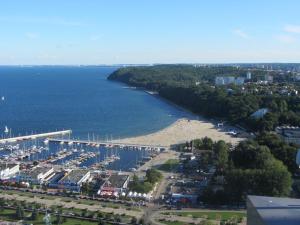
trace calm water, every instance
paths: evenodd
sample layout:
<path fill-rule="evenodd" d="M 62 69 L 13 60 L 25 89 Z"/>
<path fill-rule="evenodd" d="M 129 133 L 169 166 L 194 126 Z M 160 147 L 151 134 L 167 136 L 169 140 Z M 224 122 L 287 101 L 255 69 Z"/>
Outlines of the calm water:
<path fill-rule="evenodd" d="M 186 112 L 181 111 L 166 103 L 144 92 L 125 88 L 123 84 L 107 81 L 106 77 L 116 69 L 111 67 L 0 67 L 0 96 L 5 96 L 5 101 L 0 101 L 0 133 L 3 133 L 5 125 L 11 128 L 14 135 L 36 132 L 42 132 L 69 128 L 73 130 L 73 135 L 86 138 L 88 133 L 94 133 L 102 138 L 114 138 L 125 137 L 153 132 L 158 130 L 170 124 L 182 116 L 187 116 Z"/>
<path fill-rule="evenodd" d="M 192 116 L 185 112 L 177 109 L 163 101 L 142 91 L 134 90 L 126 88 L 123 84 L 107 81 L 107 76 L 118 68 L 112 67 L 60 67 L 41 66 L 37 67 L 0 67 L 0 96 L 4 96 L 5 100 L 0 102 L 0 134 L 2 137 L 5 125 L 11 129 L 13 135 L 25 134 L 58 130 L 65 129 L 73 129 L 73 137 L 87 139 L 88 133 L 105 140 L 139 135 L 153 132 L 165 127 L 183 116 Z M 136 153 L 130 153 L 126 152 L 126 157 L 121 157 L 120 163 L 116 168 L 127 168 L 128 161 L 136 161 Z"/>

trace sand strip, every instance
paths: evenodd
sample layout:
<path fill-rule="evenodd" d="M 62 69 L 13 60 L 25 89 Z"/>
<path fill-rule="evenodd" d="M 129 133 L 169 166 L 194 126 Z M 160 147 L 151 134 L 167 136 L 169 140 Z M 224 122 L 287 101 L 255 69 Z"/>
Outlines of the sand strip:
<path fill-rule="evenodd" d="M 116 142 L 131 144 L 137 144 L 169 146 L 175 144 L 181 143 L 195 139 L 205 137 L 209 137 L 215 141 L 222 140 L 234 144 L 236 144 L 244 139 L 233 137 L 224 131 L 225 127 L 222 128 L 222 130 L 217 128 L 213 123 L 203 120 L 191 120 L 183 118 L 178 120 L 169 126 L 157 132 L 146 135 L 129 138 L 125 138 L 120 140 L 116 140 Z"/>

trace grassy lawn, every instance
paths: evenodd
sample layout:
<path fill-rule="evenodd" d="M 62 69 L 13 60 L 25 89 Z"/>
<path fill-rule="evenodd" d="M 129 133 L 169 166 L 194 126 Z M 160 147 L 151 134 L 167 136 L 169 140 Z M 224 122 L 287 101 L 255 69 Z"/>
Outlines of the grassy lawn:
<path fill-rule="evenodd" d="M 0 211 L 0 217 L 2 220 L 9 221 L 17 221 L 15 214 L 15 210 L 11 209 L 5 209 L 2 211 Z M 67 218 L 66 222 L 65 222 L 60 225 L 96 225 L 99 223 L 95 222 L 91 222 L 91 221 L 77 219 Z M 43 214 L 39 214 L 38 218 L 34 221 L 30 220 L 29 218 L 24 220 L 26 221 L 26 222 L 30 224 L 31 223 L 35 225 L 44 225 L 43 219 L 44 215 Z M 31 214 L 31 213 L 26 211 L 25 214 L 25 216 L 30 216 Z M 52 224 L 54 224 L 55 220 L 55 216 L 52 216 Z"/>
<path fill-rule="evenodd" d="M 158 221 L 161 223 L 168 225 L 182 225 L 186 224 L 186 223 L 178 221 Z"/>
<path fill-rule="evenodd" d="M 161 165 L 158 169 L 161 170 L 168 172 L 169 172 L 176 168 L 179 164 L 179 160 L 177 159 L 168 159 L 165 163 Z"/>
<path fill-rule="evenodd" d="M 220 219 L 223 220 L 227 220 L 233 217 L 239 218 L 243 218 L 246 217 L 246 213 L 244 212 L 230 212 L 218 211 L 214 212 L 210 211 L 204 212 L 206 211 L 203 211 L 199 212 L 179 212 L 171 213 L 175 215 L 187 217 L 187 216 L 191 217 L 200 218 L 207 217 L 207 219 L 212 220 Z"/>
<path fill-rule="evenodd" d="M 78 204 L 91 205 L 105 205 L 104 207 L 114 208 L 115 209 L 120 208 L 124 205 L 121 204 L 109 202 L 104 202 L 95 200 L 81 199 L 79 200 L 68 197 L 58 196 L 52 196 L 35 193 L 35 194 L 28 192 L 23 192 L 12 190 L 5 190 L 5 192 L 1 190 L 0 191 L 0 195 L 1 193 L 10 194 L 8 195 L 16 194 L 20 196 L 28 197 L 33 198 L 34 196 L 41 199 L 52 200 L 56 199 L 60 199 L 62 202 L 63 203 L 68 203 L 73 202 Z M 132 210 L 141 211 L 138 209 L 134 209 L 134 207 L 132 207 Z"/>

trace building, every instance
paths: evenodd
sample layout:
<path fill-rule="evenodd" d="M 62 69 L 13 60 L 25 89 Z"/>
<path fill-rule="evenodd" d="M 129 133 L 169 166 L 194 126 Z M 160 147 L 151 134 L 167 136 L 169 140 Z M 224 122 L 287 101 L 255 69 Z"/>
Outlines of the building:
<path fill-rule="evenodd" d="M 1 180 L 5 179 L 9 179 L 15 176 L 16 176 L 16 175 L 19 171 L 19 164 L 8 163 L 2 164 L 0 164 L 0 178 Z"/>
<path fill-rule="evenodd" d="M 199 185 L 192 181 L 180 180 L 178 180 L 177 183 L 171 186 L 170 185 L 170 190 L 169 195 L 170 193 L 170 199 L 173 204 L 196 204 L 198 200 L 201 190 L 201 189 L 199 186 Z"/>
<path fill-rule="evenodd" d="M 53 188 L 58 188 L 59 186 L 59 182 L 66 174 L 66 172 L 62 171 L 63 172 L 58 172 L 54 174 L 55 175 L 51 177 L 47 182 L 48 187 Z"/>
<path fill-rule="evenodd" d="M 269 74 L 265 75 L 264 80 L 269 83 L 272 83 L 273 81 L 273 76 L 271 75 L 267 75 Z"/>
<path fill-rule="evenodd" d="M 45 182 L 51 178 L 54 174 L 54 170 L 53 167 L 35 167 L 31 170 L 29 170 L 21 171 L 18 176 L 19 181 L 27 182 L 33 184 L 41 184 Z"/>
<path fill-rule="evenodd" d="M 227 76 L 229 77 L 223 77 L 225 85 L 232 84 L 236 83 L 235 82 L 235 77 L 231 76 Z"/>
<path fill-rule="evenodd" d="M 80 190 L 82 183 L 86 182 L 90 177 L 90 171 L 85 169 L 77 169 L 73 170 L 68 173 L 66 173 L 64 177 L 58 181 L 58 184 L 59 188 L 71 190 L 70 191 L 80 192 Z"/>
<path fill-rule="evenodd" d="M 243 77 L 238 77 L 236 78 L 232 76 L 228 76 L 222 77 L 219 76 L 215 78 L 215 85 L 219 86 L 222 85 L 226 85 L 233 84 L 240 85 L 244 84 L 245 78 Z"/>
<path fill-rule="evenodd" d="M 291 143 L 300 144 L 300 128 L 298 127 L 283 126 L 279 127 L 276 127 L 275 132 L 280 135 L 283 140 L 288 143 Z"/>
<path fill-rule="evenodd" d="M 249 80 L 251 80 L 252 76 L 251 72 L 249 70 L 246 75 L 246 79 Z"/>
<path fill-rule="evenodd" d="M 109 196 L 119 197 L 119 193 L 120 194 L 126 190 L 129 182 L 129 175 L 121 174 L 112 174 L 104 183 L 101 187 L 98 192 L 98 194 L 104 197 L 111 197 Z"/>
<path fill-rule="evenodd" d="M 284 198 L 275 197 L 255 196 L 247 196 L 247 225 L 300 225 L 300 199 Z"/>
<path fill-rule="evenodd" d="M 264 117 L 265 114 L 269 112 L 270 111 L 266 108 L 262 108 L 260 109 L 255 112 L 251 114 L 251 118 L 252 117 L 256 119 L 259 119 Z"/>
<path fill-rule="evenodd" d="M 216 77 L 215 80 L 215 85 L 220 86 L 221 85 L 225 85 L 225 82 L 223 77 Z"/>
<path fill-rule="evenodd" d="M 243 77 L 237 77 L 235 80 L 235 84 L 238 85 L 243 85 L 245 81 L 245 78 Z"/>

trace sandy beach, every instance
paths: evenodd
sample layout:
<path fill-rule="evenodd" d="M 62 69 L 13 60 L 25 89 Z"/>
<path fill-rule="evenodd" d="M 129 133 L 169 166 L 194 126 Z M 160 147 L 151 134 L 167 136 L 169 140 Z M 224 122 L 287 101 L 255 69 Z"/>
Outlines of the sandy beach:
<path fill-rule="evenodd" d="M 219 140 L 223 140 L 231 143 L 236 144 L 243 139 L 239 138 L 233 137 L 218 129 L 217 129 L 213 123 L 203 120 L 191 120 L 183 118 L 178 120 L 169 126 L 157 132 L 146 135 L 129 138 L 122 139 L 117 141 L 118 142 L 132 144 L 142 144 L 155 145 L 168 146 L 199 138 L 202 138 L 206 136 L 209 137 L 215 141 Z"/>

